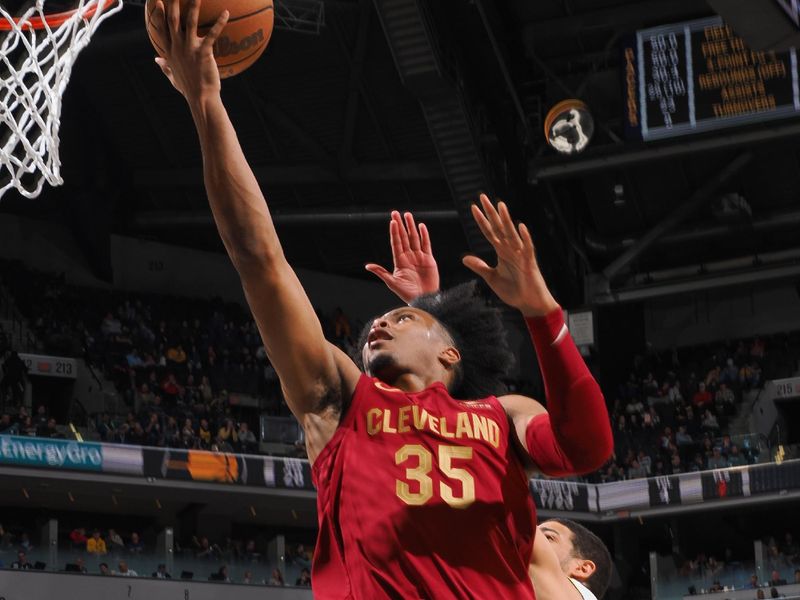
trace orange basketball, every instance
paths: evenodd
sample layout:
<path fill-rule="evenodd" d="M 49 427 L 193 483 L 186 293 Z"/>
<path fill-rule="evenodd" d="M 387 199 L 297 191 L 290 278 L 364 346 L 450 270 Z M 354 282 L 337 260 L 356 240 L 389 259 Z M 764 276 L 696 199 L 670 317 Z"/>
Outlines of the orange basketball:
<path fill-rule="evenodd" d="M 243 71 L 254 63 L 267 47 L 273 30 L 274 18 L 273 0 L 202 0 L 199 17 L 198 35 L 205 35 L 226 8 L 230 13 L 228 21 L 214 47 L 214 53 L 221 78 L 231 77 Z M 145 22 L 150 40 L 159 55 L 164 56 L 164 51 L 155 40 L 150 30 L 151 24 L 151 17 L 156 5 L 156 0 L 147 0 L 145 10 Z M 180 0 L 181 14 L 184 20 L 190 0 Z"/>

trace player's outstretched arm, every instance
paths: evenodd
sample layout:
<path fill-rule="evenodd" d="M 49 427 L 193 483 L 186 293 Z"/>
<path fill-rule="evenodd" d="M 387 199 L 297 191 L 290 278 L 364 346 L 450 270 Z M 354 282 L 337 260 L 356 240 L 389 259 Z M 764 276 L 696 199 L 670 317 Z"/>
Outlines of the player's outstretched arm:
<path fill-rule="evenodd" d="M 407 303 L 422 295 L 437 292 L 439 288 L 439 271 L 432 250 L 429 233 L 424 223 L 417 225 L 412 214 L 407 211 L 402 217 L 398 211 L 392 211 L 389 228 L 393 265 L 392 273 L 378 264 L 370 263 L 365 266 L 366 269 L 380 278 L 390 290 Z"/>
<path fill-rule="evenodd" d="M 566 327 L 561 309 L 550 292 L 539 269 L 530 232 L 524 224 L 515 227 L 505 203 L 500 202 L 496 208 L 484 194 L 480 196 L 481 207 L 473 205 L 472 212 L 478 226 L 497 254 L 497 266 L 491 267 L 478 257 L 468 256 L 463 259 L 464 265 L 483 278 L 501 300 L 522 312 L 535 346 L 545 385 L 547 400 L 547 413 L 536 401 L 517 395 L 504 396 L 499 399 L 512 419 L 519 438 L 540 470 L 546 474 L 557 476 L 593 471 L 603 465 L 613 450 L 613 439 L 605 401 L 599 387 L 579 353 Z"/>
<path fill-rule="evenodd" d="M 173 85 L 187 100 L 197 129 L 203 154 L 204 178 L 212 212 L 224 245 L 241 278 L 247 299 L 257 323 L 269 357 L 279 376 L 289 406 L 302 424 L 307 428 L 309 415 L 323 415 L 331 422 L 339 418 L 336 409 L 344 398 L 350 398 L 360 372 L 352 361 L 325 340 L 320 323 L 298 279 L 285 258 L 264 197 L 256 179 L 245 158 L 230 120 L 221 100 L 219 74 L 213 55 L 213 45 L 227 21 L 228 14 L 225 10 L 205 37 L 197 36 L 199 0 L 192 1 L 187 12 L 185 26 L 181 25 L 179 0 L 167 0 L 166 6 L 158 0 L 152 20 L 160 46 L 166 49 L 166 58 L 157 58 L 156 62 Z"/>

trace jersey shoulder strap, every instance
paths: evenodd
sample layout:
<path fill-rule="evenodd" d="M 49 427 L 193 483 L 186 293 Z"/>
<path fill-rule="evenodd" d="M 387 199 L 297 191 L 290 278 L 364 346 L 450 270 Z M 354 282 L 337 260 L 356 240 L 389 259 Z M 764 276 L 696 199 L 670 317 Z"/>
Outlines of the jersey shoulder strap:
<path fill-rule="evenodd" d="M 584 600 L 597 600 L 596 596 L 582 583 L 571 577 L 570 580 L 575 587 L 579 592 Z"/>

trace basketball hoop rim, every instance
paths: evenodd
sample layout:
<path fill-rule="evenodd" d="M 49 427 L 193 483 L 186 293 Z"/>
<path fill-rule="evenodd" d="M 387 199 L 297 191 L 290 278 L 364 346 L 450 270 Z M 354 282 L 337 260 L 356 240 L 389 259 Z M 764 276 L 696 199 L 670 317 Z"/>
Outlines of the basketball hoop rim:
<path fill-rule="evenodd" d="M 73 16 L 79 9 L 73 9 L 73 10 L 56 13 L 42 17 L 36 16 L 30 18 L 21 26 L 25 29 L 41 30 L 48 26 L 51 28 L 58 28 Z M 101 0 L 90 0 L 84 8 L 84 18 L 92 18 L 98 10 L 104 12 L 122 0 L 111 0 L 101 6 Z M 0 18 L 0 32 L 8 31 L 12 31 L 14 27 L 8 20 Z M 20 19 L 15 18 L 14 23 L 19 26 Z"/>

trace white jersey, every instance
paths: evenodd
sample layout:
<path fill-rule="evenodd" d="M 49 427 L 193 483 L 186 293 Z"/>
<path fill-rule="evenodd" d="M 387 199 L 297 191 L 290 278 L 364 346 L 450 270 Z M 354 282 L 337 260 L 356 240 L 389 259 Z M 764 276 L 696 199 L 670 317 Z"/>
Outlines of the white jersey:
<path fill-rule="evenodd" d="M 571 577 L 570 580 L 581 595 L 584 600 L 597 600 L 596 596 L 582 583 L 577 580 Z"/>

